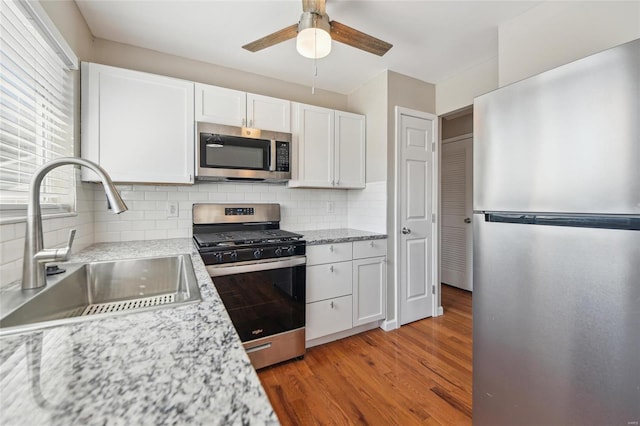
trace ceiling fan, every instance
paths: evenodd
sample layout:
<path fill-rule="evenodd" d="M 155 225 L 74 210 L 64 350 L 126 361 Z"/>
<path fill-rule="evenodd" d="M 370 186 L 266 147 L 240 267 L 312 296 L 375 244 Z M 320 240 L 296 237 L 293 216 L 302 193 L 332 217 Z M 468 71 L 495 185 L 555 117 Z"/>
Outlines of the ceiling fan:
<path fill-rule="evenodd" d="M 303 12 L 298 23 L 282 29 L 264 37 L 242 46 L 244 49 L 255 52 L 293 38 L 297 38 L 296 46 L 299 53 L 306 57 L 313 58 L 320 58 L 326 56 L 331 51 L 331 39 L 382 57 L 393 45 L 333 20 L 330 21 L 325 9 L 325 0 L 302 0 Z"/>

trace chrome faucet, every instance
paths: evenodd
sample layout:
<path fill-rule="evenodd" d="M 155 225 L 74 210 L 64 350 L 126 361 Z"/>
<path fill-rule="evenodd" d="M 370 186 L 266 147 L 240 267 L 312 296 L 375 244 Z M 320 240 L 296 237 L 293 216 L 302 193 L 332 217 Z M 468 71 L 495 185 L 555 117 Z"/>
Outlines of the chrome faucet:
<path fill-rule="evenodd" d="M 26 232 L 23 265 L 22 286 L 23 290 L 40 288 L 46 285 L 45 274 L 45 263 L 66 260 L 70 253 L 76 229 L 70 231 L 69 239 L 66 247 L 58 249 L 44 249 L 40 200 L 40 189 L 43 178 L 52 169 L 65 165 L 78 165 L 86 167 L 94 171 L 101 180 L 108 200 L 114 213 L 121 213 L 128 209 L 118 192 L 109 176 L 103 168 L 93 162 L 78 158 L 66 157 L 48 162 L 35 171 L 30 183 L 29 192 L 29 202 L 27 212 Z"/>

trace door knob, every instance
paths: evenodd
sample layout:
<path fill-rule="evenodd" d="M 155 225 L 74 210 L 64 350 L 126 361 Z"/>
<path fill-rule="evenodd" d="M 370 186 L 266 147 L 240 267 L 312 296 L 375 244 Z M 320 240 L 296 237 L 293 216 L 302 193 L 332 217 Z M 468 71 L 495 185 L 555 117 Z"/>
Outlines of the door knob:
<path fill-rule="evenodd" d="M 471 223 L 471 219 L 470 218 L 466 218 L 465 217 L 464 222 L 468 224 L 469 223 Z"/>
<path fill-rule="evenodd" d="M 403 227 L 401 231 L 401 232 L 403 232 L 401 233 L 406 235 L 411 233 L 411 230 L 409 228 Z"/>

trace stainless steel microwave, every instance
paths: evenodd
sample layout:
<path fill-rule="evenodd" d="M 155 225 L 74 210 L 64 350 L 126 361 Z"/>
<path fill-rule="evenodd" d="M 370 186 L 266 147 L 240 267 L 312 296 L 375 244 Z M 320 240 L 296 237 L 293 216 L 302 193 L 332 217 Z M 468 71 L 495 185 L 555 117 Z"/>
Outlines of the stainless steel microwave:
<path fill-rule="evenodd" d="M 242 181 L 262 181 L 281 182 L 291 179 L 291 134 L 207 123 L 197 122 L 196 176 L 198 179 L 211 180 Z"/>

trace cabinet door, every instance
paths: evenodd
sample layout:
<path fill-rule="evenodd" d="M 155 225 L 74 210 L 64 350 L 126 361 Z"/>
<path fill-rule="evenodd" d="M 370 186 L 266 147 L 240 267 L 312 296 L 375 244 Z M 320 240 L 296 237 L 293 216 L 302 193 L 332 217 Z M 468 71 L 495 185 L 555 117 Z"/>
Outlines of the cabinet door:
<path fill-rule="evenodd" d="M 279 132 L 291 133 L 291 102 L 287 100 L 279 99 L 255 94 L 247 93 L 246 98 L 246 103 L 248 127 Z"/>
<path fill-rule="evenodd" d="M 358 259 L 353 261 L 353 327 L 385 318 L 386 306 L 386 266 L 385 257 L 376 257 L 378 258 Z"/>
<path fill-rule="evenodd" d="M 351 295 L 306 304 L 306 329 L 305 331 L 306 340 L 310 340 L 352 328 L 352 322 L 353 300 Z"/>
<path fill-rule="evenodd" d="M 365 188 L 365 148 L 366 142 L 365 133 L 365 117 L 362 115 L 339 111 L 335 111 L 335 186 L 341 188 Z"/>
<path fill-rule="evenodd" d="M 334 110 L 303 104 L 295 104 L 296 127 L 295 134 L 297 143 L 295 149 L 297 160 L 294 164 L 294 176 L 288 185 L 293 186 L 323 188 L 333 188 L 334 178 Z"/>
<path fill-rule="evenodd" d="M 193 183 L 194 169 L 194 87 L 192 82 L 161 76 L 96 64 L 82 63 L 83 86 L 82 95 L 82 157 L 99 163 L 106 170 L 115 182 L 163 183 Z M 83 167 L 83 180 L 95 181 L 99 178 L 91 171 Z"/>
<path fill-rule="evenodd" d="M 200 121 L 233 126 L 246 126 L 246 93 L 241 91 L 234 90 L 220 87 L 195 83 L 195 117 L 196 121 Z"/>

